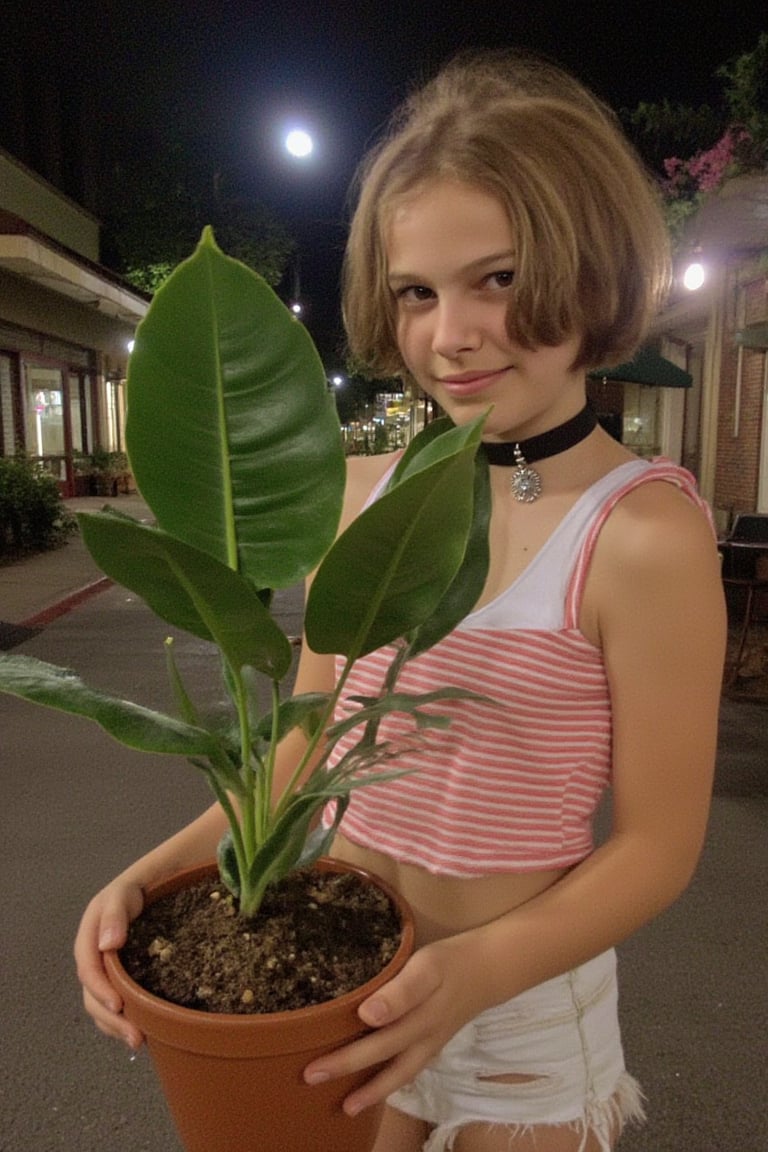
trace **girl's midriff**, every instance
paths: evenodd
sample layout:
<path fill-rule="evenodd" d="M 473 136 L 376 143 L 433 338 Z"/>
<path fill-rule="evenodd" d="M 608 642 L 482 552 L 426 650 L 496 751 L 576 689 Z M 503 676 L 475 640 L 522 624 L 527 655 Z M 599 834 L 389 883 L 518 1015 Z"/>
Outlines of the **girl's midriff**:
<path fill-rule="evenodd" d="M 469 878 L 433 874 L 420 867 L 398 861 L 382 853 L 357 845 L 338 834 L 334 841 L 331 855 L 375 874 L 401 894 L 410 905 L 414 914 L 417 946 L 471 929 L 494 920 L 543 892 L 559 880 L 567 870 L 562 868 L 528 873 L 488 875 Z"/>

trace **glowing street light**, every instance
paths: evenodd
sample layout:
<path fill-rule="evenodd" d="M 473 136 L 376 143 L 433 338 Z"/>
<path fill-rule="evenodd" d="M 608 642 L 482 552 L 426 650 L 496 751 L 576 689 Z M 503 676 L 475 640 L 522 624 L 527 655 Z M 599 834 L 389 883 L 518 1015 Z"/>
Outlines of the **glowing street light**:
<path fill-rule="evenodd" d="M 686 265 L 683 274 L 683 287 L 690 291 L 697 291 L 704 283 L 707 278 L 707 271 L 705 266 L 701 263 L 699 259 L 694 258 L 691 263 Z"/>
<path fill-rule="evenodd" d="M 690 291 L 695 291 L 701 288 L 706 278 L 704 266 L 698 262 L 693 262 L 686 267 L 683 276 L 683 283 L 685 288 Z"/>

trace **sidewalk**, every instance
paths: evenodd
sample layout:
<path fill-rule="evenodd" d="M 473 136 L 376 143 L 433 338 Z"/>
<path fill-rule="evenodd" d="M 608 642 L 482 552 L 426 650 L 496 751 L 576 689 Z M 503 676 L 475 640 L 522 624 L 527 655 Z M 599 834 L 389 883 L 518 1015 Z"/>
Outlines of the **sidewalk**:
<path fill-rule="evenodd" d="M 0 650 L 11 647 L 34 634 L 51 621 L 87 598 L 108 586 L 110 582 L 95 564 L 78 533 L 70 538 L 62 547 L 31 556 L 12 564 L 0 566 Z M 135 495 L 122 495 L 106 500 L 101 497 L 86 497 L 64 501 L 69 512 L 100 510 L 108 503 L 135 519 L 149 519 L 151 514 L 141 497 Z"/>
<path fill-rule="evenodd" d="M 62 546 L 7 565 L 0 565 L 0 652 L 9 650 L 35 636 L 50 623 L 95 595 L 111 586 L 112 581 L 102 573 L 90 555 L 79 532 Z M 294 644 L 298 644 L 302 628 L 303 606 L 303 586 L 277 590 L 273 604 L 273 614 Z M 133 494 L 106 499 L 99 497 L 75 498 L 64 502 L 69 512 L 102 510 L 107 504 L 138 520 L 153 521 L 152 513 L 139 495 Z"/>
<path fill-rule="evenodd" d="M 95 727 L 42 708 L 36 717 L 27 702 L 0 695 L 0 756 L 3 772 L 0 836 L 7 848 L 4 858 L 8 936 L 0 972 L 0 994 L 9 1006 L 0 1059 L 0 1152 L 47 1152 L 76 1148 L 84 1152 L 181 1152 L 146 1055 L 131 1064 L 120 1046 L 107 1045 L 83 1015 L 70 958 L 76 921 L 92 890 L 197 813 L 211 799 L 204 780 L 170 757 L 159 772 L 156 758 L 113 743 Z M 621 947 L 622 1027 L 630 1066 L 648 1094 L 649 1124 L 626 1132 L 621 1152 L 767 1152 L 768 1126 L 765 1045 L 765 879 L 768 857 L 768 705 L 724 698 L 712 815 L 702 859 L 693 883 L 676 904 Z M 60 665 L 74 661 L 84 679 L 146 703 L 166 689 L 164 663 L 156 658 L 158 631 L 150 613 L 108 585 L 77 536 L 63 547 L 0 570 L 0 650 L 29 638 L 20 651 Z M 192 637 L 187 647 L 190 688 L 204 696 L 212 676 L 201 642 Z M 301 632 L 301 595 L 287 589 L 281 622 L 289 633 Z M 138 497 L 121 496 L 110 503 L 141 520 L 148 514 Z M 68 501 L 72 510 L 103 507 L 102 499 Z M 3 642 L 3 630 L 27 629 L 14 643 Z M 606 807 L 598 824 L 602 839 L 610 815 Z"/>

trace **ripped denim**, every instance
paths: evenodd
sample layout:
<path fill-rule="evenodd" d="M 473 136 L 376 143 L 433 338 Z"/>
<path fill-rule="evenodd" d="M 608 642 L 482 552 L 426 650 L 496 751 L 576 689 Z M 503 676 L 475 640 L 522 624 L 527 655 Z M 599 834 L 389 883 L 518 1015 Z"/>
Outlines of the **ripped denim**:
<path fill-rule="evenodd" d="M 610 950 L 565 975 L 548 981 L 478 1016 L 453 1037 L 437 1058 L 409 1084 L 392 1095 L 387 1103 L 399 1110 L 434 1126 L 423 1152 L 444 1152 L 451 1149 L 458 1130 L 469 1123 L 505 1126 L 513 1135 L 540 1126 L 563 1125 L 581 1134 L 580 1152 L 592 1132 L 604 1152 L 609 1152 L 626 1121 L 645 1119 L 640 1086 L 625 1070 L 618 1020 L 618 995 L 615 952 Z M 503 1082 L 509 1076 L 532 1077 L 515 1082 Z"/>

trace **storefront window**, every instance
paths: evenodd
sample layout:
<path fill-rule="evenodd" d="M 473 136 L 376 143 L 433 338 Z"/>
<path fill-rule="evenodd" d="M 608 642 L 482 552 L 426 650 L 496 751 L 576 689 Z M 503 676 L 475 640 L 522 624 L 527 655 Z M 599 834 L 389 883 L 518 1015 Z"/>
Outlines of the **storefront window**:
<path fill-rule="evenodd" d="M 658 389 L 632 383 L 624 383 L 623 435 L 622 439 L 624 444 L 640 456 L 650 458 L 659 454 L 659 438 L 657 412 Z"/>
<path fill-rule="evenodd" d="M 70 396 L 71 426 L 72 446 L 73 450 L 81 452 L 84 451 L 82 431 L 82 421 L 79 391 L 77 387 L 76 377 L 72 382 L 75 386 L 71 389 Z"/>
<path fill-rule="evenodd" d="M 72 449 L 76 452 L 89 452 L 94 441 L 90 397 L 90 379 L 86 374 L 72 372 L 69 377 L 69 390 L 71 439 Z"/>
<path fill-rule="evenodd" d="M 27 449 L 33 456 L 62 455 L 65 451 L 63 410 L 63 384 L 61 371 L 57 369 L 27 366 L 26 373 L 26 417 Z"/>
<path fill-rule="evenodd" d="M 110 450 L 117 451 L 124 450 L 123 434 L 125 415 L 124 395 L 122 385 L 123 381 L 115 380 L 106 380 L 106 411 L 108 443 Z"/>

